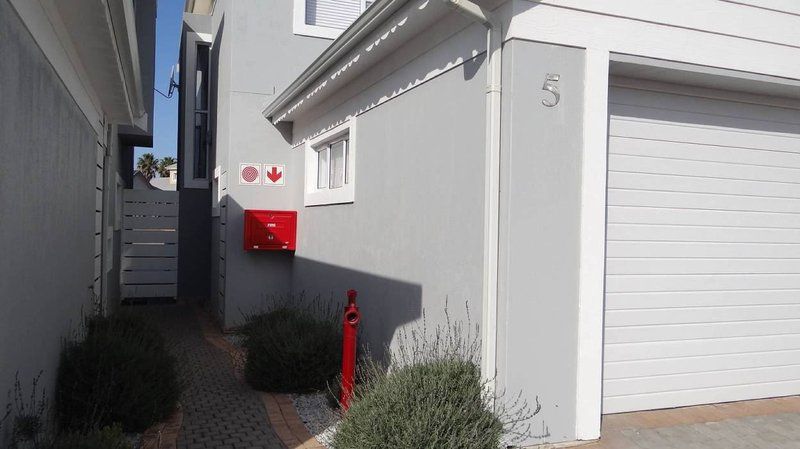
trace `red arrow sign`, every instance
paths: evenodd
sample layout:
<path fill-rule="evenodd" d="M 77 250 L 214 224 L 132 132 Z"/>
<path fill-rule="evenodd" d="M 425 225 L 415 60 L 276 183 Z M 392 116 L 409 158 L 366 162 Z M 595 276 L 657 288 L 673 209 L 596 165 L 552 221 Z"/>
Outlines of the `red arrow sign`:
<path fill-rule="evenodd" d="M 277 167 L 273 166 L 270 172 L 267 172 L 266 175 L 273 183 L 277 182 L 282 177 L 283 173 L 278 171 Z"/>

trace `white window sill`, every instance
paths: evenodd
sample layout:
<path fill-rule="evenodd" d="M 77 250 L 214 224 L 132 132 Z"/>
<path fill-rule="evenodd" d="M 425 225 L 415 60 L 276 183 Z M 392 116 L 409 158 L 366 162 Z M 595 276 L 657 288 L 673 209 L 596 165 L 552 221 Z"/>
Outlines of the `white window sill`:
<path fill-rule="evenodd" d="M 311 25 L 303 23 L 294 23 L 293 32 L 296 35 L 329 39 L 335 39 L 339 37 L 344 30 L 334 28 Z"/>
<path fill-rule="evenodd" d="M 354 203 L 354 187 L 351 183 L 340 188 L 336 189 L 317 190 L 312 192 L 307 192 L 304 199 L 304 205 L 307 207 L 315 206 L 330 205 Z"/>

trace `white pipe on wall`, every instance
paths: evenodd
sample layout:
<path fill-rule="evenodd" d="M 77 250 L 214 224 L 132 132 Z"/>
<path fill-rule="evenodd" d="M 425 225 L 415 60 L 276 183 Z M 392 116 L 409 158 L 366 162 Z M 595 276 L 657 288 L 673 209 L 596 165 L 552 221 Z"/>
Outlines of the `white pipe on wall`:
<path fill-rule="evenodd" d="M 500 134 L 501 119 L 502 73 L 502 33 L 501 22 L 490 12 L 469 0 L 442 0 L 449 6 L 470 19 L 480 23 L 487 28 L 487 77 L 486 100 L 485 218 L 484 229 L 484 262 L 481 329 L 482 355 L 482 374 L 493 388 L 495 384 L 497 360 L 497 333 L 499 234 L 500 158 L 501 139 Z"/>

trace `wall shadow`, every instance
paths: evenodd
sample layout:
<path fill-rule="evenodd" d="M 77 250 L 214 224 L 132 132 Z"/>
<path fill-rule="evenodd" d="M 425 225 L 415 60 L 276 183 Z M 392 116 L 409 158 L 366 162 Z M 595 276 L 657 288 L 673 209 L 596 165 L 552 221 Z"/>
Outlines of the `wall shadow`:
<path fill-rule="evenodd" d="M 358 305 L 362 314 L 360 341 L 376 357 L 387 360 L 387 346 L 391 344 L 397 330 L 405 325 L 421 319 L 423 314 L 422 299 L 423 289 L 421 285 L 344 267 L 321 262 L 296 255 L 292 261 L 292 289 L 295 294 L 302 292 L 309 296 L 331 297 L 343 305 L 346 301 L 345 292 L 350 289 L 358 290 Z"/>
<path fill-rule="evenodd" d="M 244 250 L 244 206 L 228 195 L 224 199 L 227 215 L 224 242 L 225 249 L 224 271 L 219 279 L 226 284 L 220 290 L 223 295 L 226 328 L 234 328 L 243 324 L 244 316 L 269 306 L 272 301 L 288 296 L 298 297 L 302 295 L 309 300 L 319 297 L 321 302 L 341 309 L 346 302 L 346 292 L 350 289 L 358 290 L 358 305 L 362 313 L 359 344 L 367 347 L 374 356 L 383 358 L 387 355 L 385 349 L 392 341 L 397 329 L 423 317 L 423 289 L 421 284 L 397 279 L 378 273 L 380 266 L 373 272 L 320 261 L 302 255 L 304 241 L 298 240 L 298 253 L 280 250 Z M 299 225 L 298 234 L 305 232 Z M 213 241 L 211 246 L 218 245 L 219 241 Z"/>

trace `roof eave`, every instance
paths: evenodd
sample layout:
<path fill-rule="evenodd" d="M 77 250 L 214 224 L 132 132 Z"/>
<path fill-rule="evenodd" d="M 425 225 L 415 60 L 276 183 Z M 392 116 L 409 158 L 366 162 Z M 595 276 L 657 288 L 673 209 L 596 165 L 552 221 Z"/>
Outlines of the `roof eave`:
<path fill-rule="evenodd" d="M 271 120 L 274 115 L 289 104 L 315 81 L 325 73 L 342 57 L 352 50 L 355 46 L 393 14 L 410 0 L 379 0 L 368 9 L 349 27 L 318 57 L 288 87 L 279 94 L 277 98 L 266 107 L 263 112 L 264 117 Z"/>

